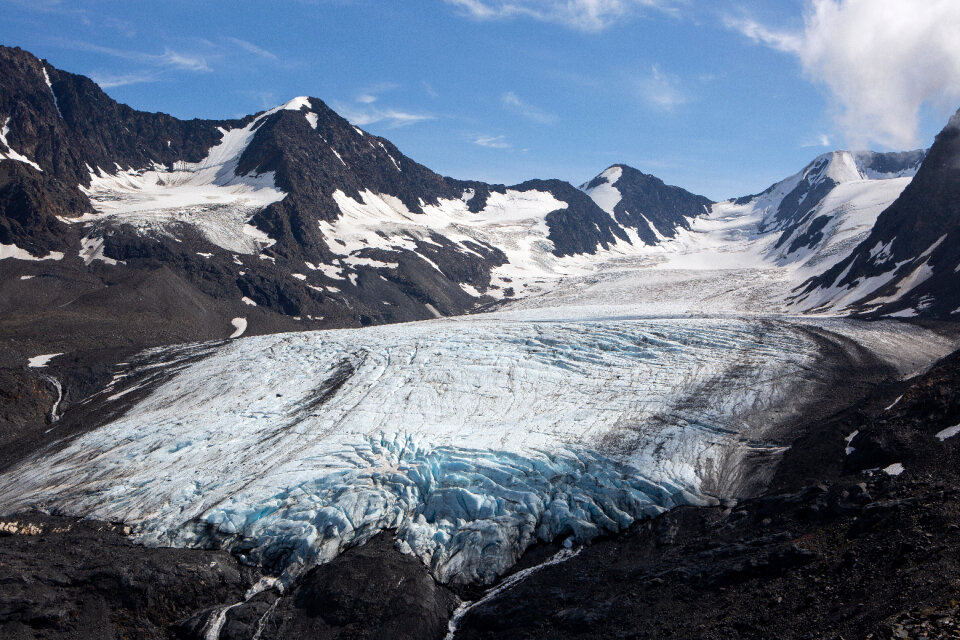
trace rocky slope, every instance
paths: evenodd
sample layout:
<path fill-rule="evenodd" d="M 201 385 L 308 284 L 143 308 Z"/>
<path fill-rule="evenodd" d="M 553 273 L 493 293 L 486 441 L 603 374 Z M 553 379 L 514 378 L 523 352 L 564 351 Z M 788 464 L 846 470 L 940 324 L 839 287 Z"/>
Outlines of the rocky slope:
<path fill-rule="evenodd" d="M 960 111 L 939 134 L 913 179 L 894 203 L 879 216 L 870 234 L 844 259 L 822 274 L 811 279 L 797 294 L 797 299 L 819 307 L 843 295 L 850 296 L 851 306 L 861 313 L 873 316 L 883 315 L 948 317 L 960 308 L 960 274 L 960 237 L 957 232 L 960 216 Z"/>

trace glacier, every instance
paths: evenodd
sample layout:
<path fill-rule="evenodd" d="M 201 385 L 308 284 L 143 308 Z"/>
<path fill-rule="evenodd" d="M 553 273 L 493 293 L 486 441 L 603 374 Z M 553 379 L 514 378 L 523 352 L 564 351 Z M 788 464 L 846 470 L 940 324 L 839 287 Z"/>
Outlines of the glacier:
<path fill-rule="evenodd" d="M 96 398 L 116 418 L 84 435 L 54 443 L 0 476 L 0 512 L 29 508 L 127 523 L 144 544 L 226 549 L 291 583 L 301 572 L 386 529 L 395 530 L 398 547 L 420 558 L 441 582 L 492 583 L 537 541 L 567 540 L 578 544 L 682 504 L 709 504 L 738 493 L 758 457 L 773 456 L 781 449 L 767 437 L 785 407 L 815 388 L 820 332 L 847 333 L 892 359 L 903 344 L 921 345 L 933 357 L 953 346 L 933 332 L 892 322 L 863 326 L 852 322 L 746 318 L 638 318 L 566 319 L 547 309 L 537 318 L 514 318 L 508 313 L 356 329 L 280 334 L 149 350 L 125 366 Z"/>

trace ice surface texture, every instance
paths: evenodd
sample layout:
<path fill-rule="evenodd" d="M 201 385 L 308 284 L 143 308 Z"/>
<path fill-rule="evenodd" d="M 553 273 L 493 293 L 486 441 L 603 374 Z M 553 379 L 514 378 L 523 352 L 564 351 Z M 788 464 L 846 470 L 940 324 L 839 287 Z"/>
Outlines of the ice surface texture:
<path fill-rule="evenodd" d="M 0 512 L 32 506 L 132 524 L 140 541 L 161 545 L 225 547 L 284 575 L 285 580 L 384 529 L 396 528 L 400 546 L 421 558 L 441 581 L 489 582 L 505 571 L 533 541 L 572 537 L 582 541 L 680 504 L 709 502 L 740 470 L 728 463 L 746 450 L 755 450 L 764 425 L 750 422 L 760 408 L 781 406 L 787 394 L 795 394 L 817 355 L 816 344 L 801 327 L 784 321 L 718 319 L 569 321 L 518 321 L 479 317 L 360 329 L 259 336 L 222 343 L 156 351 L 170 363 L 150 393 L 113 422 L 29 460 L 0 477 Z M 105 401 L 130 401 L 129 387 L 143 391 L 144 377 L 119 377 L 100 397 Z M 210 355 L 189 359 L 191 348 Z"/>
<path fill-rule="evenodd" d="M 439 579 L 488 582 L 508 568 L 531 542 L 571 535 L 582 541 L 679 504 L 707 502 L 704 486 L 731 448 L 742 446 L 736 415 L 759 403 L 774 401 L 762 384 L 737 385 L 730 371 L 748 369 L 757 380 L 799 372 L 813 357 L 813 344 L 788 325 L 735 321 L 516 322 L 473 320 L 255 337 L 224 345 L 212 356 L 183 368 L 120 418 L 39 461 L 30 461 L 0 478 L 0 505 L 9 510 L 37 503 L 56 510 L 135 524 L 140 539 L 154 544 L 225 546 L 288 576 L 386 528 L 397 528 L 401 544 L 424 560 Z M 120 383 L 105 392 L 123 398 Z"/>

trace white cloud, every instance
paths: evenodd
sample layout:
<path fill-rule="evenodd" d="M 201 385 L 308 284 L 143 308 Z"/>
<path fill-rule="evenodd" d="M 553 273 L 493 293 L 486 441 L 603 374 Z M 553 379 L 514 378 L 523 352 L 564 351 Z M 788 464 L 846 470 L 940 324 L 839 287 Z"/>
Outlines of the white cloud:
<path fill-rule="evenodd" d="M 354 125 L 364 126 L 376 123 L 385 123 L 388 127 L 393 128 L 404 126 L 435 119 L 434 115 L 427 113 L 419 113 L 381 106 L 381 98 L 379 94 L 389 92 L 399 88 L 399 84 L 391 82 L 384 82 L 361 89 L 352 102 L 339 102 L 334 104 L 336 111 Z"/>
<path fill-rule="evenodd" d="M 831 147 L 832 143 L 830 136 L 823 133 L 819 133 L 814 139 L 801 144 L 801 147 L 807 148 L 812 147 Z"/>
<path fill-rule="evenodd" d="M 500 149 L 507 149 L 511 147 L 503 135 L 495 136 L 480 135 L 474 140 L 474 144 L 485 147 Z"/>
<path fill-rule="evenodd" d="M 205 57 L 197 54 L 182 53 L 165 47 L 164 54 L 152 54 L 136 51 L 112 48 L 81 41 L 53 39 L 56 44 L 65 48 L 81 51 L 88 51 L 159 67 L 163 67 L 193 71 L 202 71 L 207 72 L 212 71 L 207 62 Z"/>
<path fill-rule="evenodd" d="M 422 113 L 416 113 L 386 108 L 381 109 L 367 104 L 356 105 L 344 104 L 335 104 L 336 111 L 354 125 L 363 126 L 381 122 L 392 128 L 404 126 L 435 119 L 434 115 Z"/>
<path fill-rule="evenodd" d="M 744 35 L 756 42 L 765 44 L 781 51 L 793 53 L 799 52 L 803 45 L 803 37 L 799 34 L 771 29 L 748 17 L 742 18 L 726 17 L 725 22 L 726 26 L 739 31 Z"/>
<path fill-rule="evenodd" d="M 521 99 L 514 92 L 506 92 L 501 97 L 501 101 L 504 106 L 514 112 L 524 117 L 542 124 L 550 124 L 556 122 L 559 118 L 554 114 L 546 111 L 528 103 Z"/>
<path fill-rule="evenodd" d="M 248 41 L 233 37 L 227 37 L 226 39 L 247 52 L 262 58 L 275 61 L 278 60 L 278 56 L 275 54 Z"/>
<path fill-rule="evenodd" d="M 599 31 L 609 26 L 616 20 L 634 15 L 639 11 L 645 9 L 653 9 L 670 13 L 676 13 L 679 0 L 444 0 L 449 4 L 459 7 L 466 14 L 476 19 L 485 20 L 509 18 L 523 16 L 547 22 L 557 23 L 585 31 Z"/>
<path fill-rule="evenodd" d="M 117 87 L 148 82 L 153 82 L 158 79 L 155 74 L 143 73 L 123 74 L 119 75 L 95 73 L 90 76 L 95 83 L 103 89 L 107 89 Z"/>
<path fill-rule="evenodd" d="M 162 65 L 184 70 L 195 71 L 213 71 L 207 64 L 206 60 L 203 56 L 197 55 L 180 53 L 166 48 L 164 54 L 155 57 L 158 63 Z"/>
<path fill-rule="evenodd" d="M 689 98 L 683 90 L 680 80 L 677 76 L 665 73 L 656 65 L 652 65 L 650 74 L 639 82 L 642 99 L 653 108 L 664 111 L 671 111 L 683 104 L 689 102 Z"/>
<path fill-rule="evenodd" d="M 772 29 L 749 19 L 727 19 L 726 24 L 757 42 L 796 56 L 808 78 L 826 89 L 832 101 L 836 124 L 845 134 L 851 146 L 865 146 L 871 142 L 894 148 L 915 147 L 918 143 L 918 121 L 921 108 L 926 105 L 945 114 L 956 109 L 960 100 L 960 3 L 956 0 L 808 0 L 802 31 L 796 32 Z"/>

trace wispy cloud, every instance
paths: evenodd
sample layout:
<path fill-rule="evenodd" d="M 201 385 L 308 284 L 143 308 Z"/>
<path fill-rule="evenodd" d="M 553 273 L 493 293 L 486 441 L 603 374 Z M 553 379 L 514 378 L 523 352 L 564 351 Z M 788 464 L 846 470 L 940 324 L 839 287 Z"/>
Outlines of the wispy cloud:
<path fill-rule="evenodd" d="M 499 149 L 507 149 L 512 147 L 506 140 L 504 135 L 493 136 L 481 135 L 474 139 L 473 143 L 483 147 Z"/>
<path fill-rule="evenodd" d="M 683 0 L 444 0 L 449 4 L 459 8 L 464 14 L 478 20 L 503 19 L 517 17 L 526 17 L 542 21 L 560 24 L 583 31 L 596 32 L 603 30 L 618 20 L 634 17 L 645 10 L 654 10 L 676 15 Z"/>
<path fill-rule="evenodd" d="M 379 108 L 370 104 L 358 103 L 335 103 L 336 111 L 353 124 L 363 126 L 382 122 L 391 128 L 406 126 L 421 122 L 436 119 L 432 114 L 413 112 L 389 108 Z"/>
<path fill-rule="evenodd" d="M 530 104 L 523 100 L 513 92 L 507 92 L 501 95 L 501 103 L 508 109 L 526 118 L 542 124 L 550 124 L 555 123 L 558 119 L 557 115 Z"/>
<path fill-rule="evenodd" d="M 801 147 L 805 148 L 816 147 L 824 147 L 828 148 L 832 146 L 832 142 L 830 136 L 821 132 L 812 140 L 802 143 Z"/>
<path fill-rule="evenodd" d="M 799 52 L 803 45 L 803 39 L 801 34 L 771 29 L 747 16 L 738 18 L 727 16 L 724 21 L 727 27 L 738 31 L 755 42 L 764 44 L 778 50 L 793 53 Z"/>
<path fill-rule="evenodd" d="M 384 123 L 391 128 L 406 126 L 421 122 L 435 119 L 435 115 L 383 106 L 381 94 L 400 88 L 399 84 L 392 82 L 381 82 L 362 89 L 350 102 L 335 102 L 334 107 L 342 116 L 355 125 L 362 126 L 377 123 Z"/>
<path fill-rule="evenodd" d="M 156 74 L 146 73 L 116 74 L 102 73 L 94 72 L 91 76 L 94 82 L 102 88 L 106 89 L 135 84 L 154 82 L 159 79 Z"/>
<path fill-rule="evenodd" d="M 434 87 L 427 82 L 422 80 L 422 84 L 424 89 L 429 96 L 433 98 L 438 98 L 439 94 L 434 88 Z"/>
<path fill-rule="evenodd" d="M 104 18 L 104 25 L 117 31 L 128 38 L 133 38 L 136 34 L 136 27 L 132 22 L 115 18 Z"/>
<path fill-rule="evenodd" d="M 166 47 L 162 54 L 153 54 L 138 51 L 112 48 L 82 41 L 57 39 L 55 44 L 69 49 L 99 53 L 118 58 L 159 67 L 165 67 L 183 70 L 208 72 L 212 70 L 203 55 L 177 51 Z"/>
<path fill-rule="evenodd" d="M 261 58 L 268 60 L 276 61 L 278 60 L 278 56 L 272 52 L 256 45 L 248 41 L 234 37 L 227 37 L 225 39 L 245 51 Z"/>
<path fill-rule="evenodd" d="M 72 7 L 65 7 L 60 0 L 4 0 L 4 4 L 12 5 L 22 10 L 51 15 L 55 15 L 68 16 L 87 26 L 92 26 L 93 22 L 89 16 L 88 12 L 83 9 L 76 9 Z"/>
<path fill-rule="evenodd" d="M 960 98 L 960 39 L 957 35 L 957 26 L 960 22 L 960 3 L 955 0 L 925 0 L 921 2 L 905 2 L 901 0 L 807 0 L 802 30 L 783 30 L 768 27 L 748 17 L 727 17 L 726 25 L 756 42 L 797 57 L 807 78 L 824 88 L 832 100 L 836 124 L 852 146 L 864 146 L 872 141 L 895 149 L 917 146 L 919 113 L 924 104 L 944 113 L 954 110 Z"/>
<path fill-rule="evenodd" d="M 162 65 L 184 70 L 209 72 L 213 70 L 208 65 L 204 56 L 179 52 L 169 49 L 165 49 L 164 53 L 158 57 L 151 56 L 147 59 L 155 60 Z"/>
<path fill-rule="evenodd" d="M 672 111 L 679 106 L 690 102 L 690 98 L 684 90 L 680 79 L 676 76 L 662 71 L 658 65 L 652 65 L 650 73 L 639 81 L 639 86 L 642 99 L 652 108 L 663 111 Z"/>

